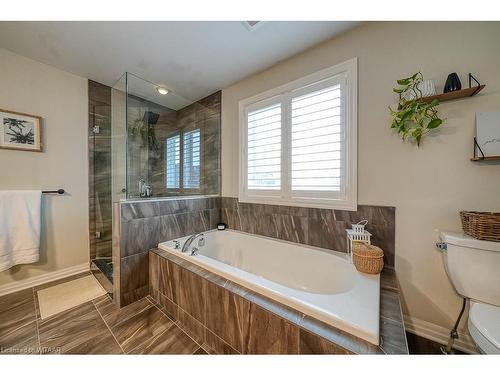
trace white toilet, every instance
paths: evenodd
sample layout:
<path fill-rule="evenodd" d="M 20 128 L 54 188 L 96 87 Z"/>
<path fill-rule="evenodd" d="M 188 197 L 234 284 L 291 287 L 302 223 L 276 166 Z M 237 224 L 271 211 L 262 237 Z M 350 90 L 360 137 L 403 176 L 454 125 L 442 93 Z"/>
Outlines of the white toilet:
<path fill-rule="evenodd" d="M 446 271 L 455 289 L 459 295 L 470 299 L 468 329 L 479 350 L 487 354 L 500 354 L 500 242 L 494 242 L 477 240 L 465 234 L 450 233 L 442 232 L 441 237 L 442 243 L 437 244 L 444 254 Z"/>

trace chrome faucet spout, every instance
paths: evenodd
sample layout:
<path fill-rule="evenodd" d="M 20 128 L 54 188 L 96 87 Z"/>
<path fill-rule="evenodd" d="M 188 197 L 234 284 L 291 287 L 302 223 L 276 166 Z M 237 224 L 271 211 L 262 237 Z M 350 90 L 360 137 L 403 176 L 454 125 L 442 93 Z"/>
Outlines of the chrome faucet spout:
<path fill-rule="evenodd" d="M 203 238 L 204 233 L 196 233 L 192 235 L 184 242 L 184 243 L 181 250 L 183 253 L 188 251 L 191 245 L 196 238 L 201 237 Z"/>

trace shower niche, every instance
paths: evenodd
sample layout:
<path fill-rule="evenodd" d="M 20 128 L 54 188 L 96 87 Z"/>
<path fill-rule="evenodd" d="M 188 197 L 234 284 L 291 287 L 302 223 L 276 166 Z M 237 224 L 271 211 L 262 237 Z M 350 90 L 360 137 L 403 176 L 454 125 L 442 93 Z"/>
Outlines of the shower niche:
<path fill-rule="evenodd" d="M 112 204 L 121 200 L 134 200 L 172 198 L 197 195 L 212 196 L 220 194 L 220 141 L 221 91 L 198 100 L 187 99 L 165 86 L 149 82 L 130 73 L 125 73 L 112 88 L 89 80 L 89 176 L 90 258 L 92 272 L 111 294 L 113 290 L 112 235 L 113 222 Z"/>

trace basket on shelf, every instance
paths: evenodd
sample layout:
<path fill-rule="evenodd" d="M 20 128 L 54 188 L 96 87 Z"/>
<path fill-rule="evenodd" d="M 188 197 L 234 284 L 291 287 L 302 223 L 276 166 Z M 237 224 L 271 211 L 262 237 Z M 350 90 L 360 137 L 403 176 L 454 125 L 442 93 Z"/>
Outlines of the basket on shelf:
<path fill-rule="evenodd" d="M 467 234 L 477 239 L 482 240 L 500 242 L 500 213 L 468 211 L 461 211 L 460 213 L 463 231 Z"/>
<path fill-rule="evenodd" d="M 379 247 L 371 245 L 361 241 L 354 241 L 353 244 L 352 254 L 353 262 L 357 270 L 360 272 L 371 274 L 377 274 L 381 272 L 385 263 L 383 259 L 384 255 L 383 251 Z"/>

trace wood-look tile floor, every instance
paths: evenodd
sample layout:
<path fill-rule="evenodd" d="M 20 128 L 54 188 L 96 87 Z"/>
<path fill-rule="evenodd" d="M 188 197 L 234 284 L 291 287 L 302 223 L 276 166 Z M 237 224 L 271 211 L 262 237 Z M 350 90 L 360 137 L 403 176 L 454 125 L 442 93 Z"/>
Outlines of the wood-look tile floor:
<path fill-rule="evenodd" d="M 0 297 L 0 354 L 160 354 L 207 354 L 204 350 L 152 302 L 147 297 L 119 310 L 108 296 L 103 296 L 43 320 L 40 317 L 36 291 L 83 275 L 79 275 Z"/>

